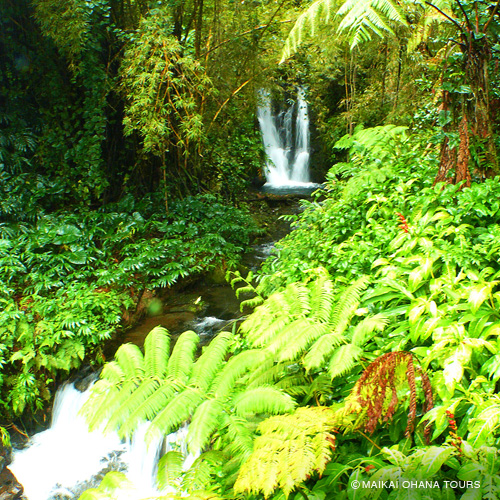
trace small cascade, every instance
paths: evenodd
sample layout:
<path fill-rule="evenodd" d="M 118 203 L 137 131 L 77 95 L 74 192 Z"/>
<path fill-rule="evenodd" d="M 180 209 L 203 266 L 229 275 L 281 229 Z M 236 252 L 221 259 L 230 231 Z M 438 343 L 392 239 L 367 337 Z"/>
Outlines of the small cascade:
<path fill-rule="evenodd" d="M 187 426 L 147 444 L 145 437 L 149 423 L 144 423 L 137 428 L 131 440 L 125 443 L 113 432 L 104 434 L 99 429 L 90 433 L 84 418 L 78 413 L 90 395 L 90 389 L 82 393 L 76 389 L 73 384 L 67 383 L 58 390 L 54 403 L 52 424 L 50 428 L 33 436 L 27 447 L 14 453 L 14 459 L 9 467 L 23 486 L 26 498 L 30 500 L 76 500 L 85 489 L 97 487 L 105 473 L 111 470 L 118 470 L 125 473 L 132 484 L 131 489 L 124 493 L 123 499 L 136 500 L 165 493 L 156 489 L 157 464 L 161 454 L 174 449 L 182 452 L 186 457 L 184 468 L 189 468 L 197 457 L 187 453 Z"/>
<path fill-rule="evenodd" d="M 296 103 L 292 104 L 287 110 L 273 114 L 271 97 L 268 91 L 261 91 L 261 103 L 258 109 L 258 118 L 265 150 L 268 160 L 266 164 L 266 174 L 267 184 L 275 187 L 298 186 L 315 186 L 310 182 L 309 171 L 309 124 L 308 109 L 304 90 L 299 88 Z"/>
<path fill-rule="evenodd" d="M 89 432 L 87 424 L 79 413 L 82 406 L 89 396 L 89 390 L 83 393 L 78 391 L 73 384 L 65 384 L 56 394 L 53 410 L 52 424 L 50 428 L 33 436 L 29 445 L 23 449 L 15 452 L 10 468 L 23 486 L 26 497 L 30 500 L 46 500 L 57 495 L 63 498 L 73 498 L 72 492 L 79 483 L 87 480 L 99 473 L 118 454 L 123 453 L 124 447 L 116 434 L 103 435 L 100 431 Z"/>

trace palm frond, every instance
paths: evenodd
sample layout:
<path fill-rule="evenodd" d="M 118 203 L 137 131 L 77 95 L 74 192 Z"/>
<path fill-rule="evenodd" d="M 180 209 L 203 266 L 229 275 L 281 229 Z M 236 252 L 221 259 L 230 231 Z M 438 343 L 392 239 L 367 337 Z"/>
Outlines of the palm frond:
<path fill-rule="evenodd" d="M 170 347 L 170 337 L 167 330 L 161 326 L 157 326 L 148 334 L 145 340 L 144 347 L 145 352 L 144 359 L 145 377 L 154 377 L 165 378 L 167 367 L 167 362 L 169 357 Z"/>

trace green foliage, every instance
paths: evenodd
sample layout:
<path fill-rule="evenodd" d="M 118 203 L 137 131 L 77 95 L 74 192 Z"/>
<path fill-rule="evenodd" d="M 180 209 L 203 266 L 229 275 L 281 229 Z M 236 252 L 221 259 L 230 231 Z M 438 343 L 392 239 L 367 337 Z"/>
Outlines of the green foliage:
<path fill-rule="evenodd" d="M 234 418 L 247 419 L 256 415 L 280 414 L 290 411 L 294 406 L 293 400 L 278 389 L 265 385 L 245 389 L 240 382 L 250 368 L 240 362 L 238 354 L 229 362 L 225 361 L 235 340 L 230 332 L 220 332 L 195 362 L 194 357 L 199 340 L 198 335 L 190 331 L 184 332 L 177 341 L 170 356 L 168 352 L 168 331 L 157 326 L 148 336 L 145 343 L 145 356 L 135 345 L 127 344 L 120 347 L 113 361 L 105 365 L 100 380 L 95 384 L 92 396 L 85 406 L 84 411 L 92 428 L 98 427 L 105 422 L 108 429 L 117 429 L 122 436 L 130 436 L 138 424 L 146 420 L 151 422 L 146 435 L 146 439 L 168 434 L 176 430 L 186 421 L 190 421 L 187 438 L 189 450 L 194 454 L 203 450 L 214 440 L 214 435 L 223 438 L 226 434 L 221 430 L 234 425 Z M 247 427 L 244 431 L 249 437 L 252 431 Z"/>
<path fill-rule="evenodd" d="M 170 217 L 155 212 L 153 203 L 137 205 L 132 198 L 128 198 L 129 212 L 125 211 L 124 202 L 105 211 L 85 211 L 79 214 L 64 213 L 40 215 L 35 222 L 7 223 L 0 226 L 0 347 L 0 385 L 3 395 L 2 413 L 21 414 L 24 410 L 40 408 L 50 397 L 50 389 L 59 372 L 66 373 L 79 367 L 82 361 L 100 357 L 100 346 L 121 328 L 125 311 L 134 308 L 141 290 L 169 286 L 184 277 L 234 263 L 249 241 L 255 226 L 248 214 L 220 203 L 213 196 L 205 195 L 173 203 Z M 155 358 L 148 361 L 148 365 L 158 363 Z"/>
<path fill-rule="evenodd" d="M 209 96 L 211 83 L 198 61 L 188 55 L 184 55 L 180 41 L 170 34 L 171 19 L 168 10 L 159 8 L 151 11 L 143 18 L 126 51 L 121 70 L 122 76 L 122 87 L 127 103 L 124 120 L 124 133 L 129 135 L 136 131 L 142 136 L 144 151 L 162 157 L 164 163 L 166 151 L 175 147 L 178 155 L 188 155 L 203 138 L 202 119 L 199 109 L 200 102 Z"/>
<path fill-rule="evenodd" d="M 257 430 L 260 434 L 255 441 L 253 453 L 243 465 L 240 470 L 234 489 L 236 493 L 247 492 L 257 494 L 261 491 L 267 499 L 278 487 L 288 497 L 291 491 L 299 484 L 305 481 L 314 473 L 321 475 L 330 459 L 335 440 L 332 430 L 334 413 L 328 408 L 305 408 L 300 408 L 292 415 L 273 417 L 262 422 Z"/>

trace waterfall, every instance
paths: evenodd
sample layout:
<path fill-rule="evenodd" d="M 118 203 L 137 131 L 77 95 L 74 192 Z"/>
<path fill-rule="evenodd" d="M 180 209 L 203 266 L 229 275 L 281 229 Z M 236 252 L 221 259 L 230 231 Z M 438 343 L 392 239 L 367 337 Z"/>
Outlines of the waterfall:
<path fill-rule="evenodd" d="M 263 90 L 260 92 L 261 102 L 258 109 L 258 118 L 265 150 L 267 156 L 266 169 L 267 184 L 277 187 L 296 186 L 310 186 L 309 177 L 309 126 L 308 109 L 304 90 L 299 88 L 296 102 L 285 111 L 273 114 L 271 98 L 269 92 Z M 293 118 L 295 114 L 295 127 Z"/>
<path fill-rule="evenodd" d="M 90 432 L 84 418 L 78 413 L 90 395 L 90 388 L 83 393 L 74 388 L 74 384 L 66 383 L 57 391 L 54 403 L 52 423 L 50 428 L 33 436 L 25 449 L 15 451 L 13 461 L 9 467 L 23 487 L 27 500 L 77 499 L 84 490 L 98 485 L 104 473 L 110 470 L 119 470 L 125 472 L 133 485 L 133 489 L 127 492 L 126 499 L 131 500 L 167 493 L 156 490 L 156 476 L 158 460 L 162 451 L 179 449 L 186 455 L 185 468 L 190 467 L 196 457 L 187 453 L 186 439 L 187 425 L 174 433 L 146 445 L 144 436 L 150 423 L 144 423 L 138 427 L 130 440 L 123 442 L 114 431 L 105 434 L 100 430 Z"/>

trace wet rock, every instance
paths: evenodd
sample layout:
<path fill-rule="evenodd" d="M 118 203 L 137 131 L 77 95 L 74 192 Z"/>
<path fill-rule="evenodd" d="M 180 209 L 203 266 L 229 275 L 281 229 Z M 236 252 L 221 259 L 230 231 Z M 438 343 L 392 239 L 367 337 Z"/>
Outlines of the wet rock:
<path fill-rule="evenodd" d="M 89 387 L 96 379 L 97 375 L 94 369 L 90 366 L 86 366 L 78 372 L 73 380 L 74 385 L 77 390 L 81 392 L 85 392 Z"/>
<path fill-rule="evenodd" d="M 12 472 L 8 468 L 4 468 L 0 475 L 0 500 L 17 500 L 21 498 L 23 493 L 23 487 L 17 480 Z"/>
<path fill-rule="evenodd" d="M 9 446 L 4 446 L 0 443 L 0 474 L 4 469 L 4 468 L 10 464 L 12 460 L 12 448 Z"/>

